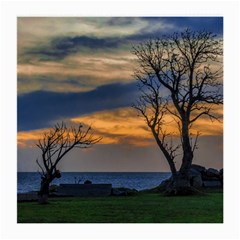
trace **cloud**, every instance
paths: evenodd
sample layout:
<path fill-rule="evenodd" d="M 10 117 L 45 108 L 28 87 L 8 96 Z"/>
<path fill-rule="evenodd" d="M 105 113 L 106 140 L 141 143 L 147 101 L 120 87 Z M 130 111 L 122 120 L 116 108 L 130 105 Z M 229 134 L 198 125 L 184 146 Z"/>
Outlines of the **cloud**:
<path fill-rule="evenodd" d="M 100 85 L 109 82 L 106 80 L 105 82 L 102 78 L 102 81 L 97 81 L 97 79 L 91 78 L 92 77 L 85 75 L 87 76 L 81 75 L 83 76 L 70 76 L 57 73 L 59 74 L 40 74 L 28 75 L 22 74 L 18 76 L 18 95 L 20 95 L 32 92 L 41 91 L 60 92 L 85 92 L 93 90 Z"/>
<path fill-rule="evenodd" d="M 143 118 L 139 117 L 137 112 L 135 109 L 128 107 L 121 107 L 112 109 L 96 111 L 92 113 L 84 114 L 80 114 L 76 116 L 65 119 L 70 125 L 74 124 L 83 123 L 87 125 L 92 125 L 94 129 L 95 135 L 103 137 L 101 144 L 118 144 L 140 146 L 145 147 L 154 144 L 153 138 L 151 133 Z M 200 130 L 200 136 L 223 136 L 223 126 L 222 122 L 217 121 L 211 122 L 208 118 L 204 117 L 198 120 L 191 129 L 190 131 L 193 136 Z M 28 145 L 27 141 L 31 142 L 31 141 L 39 138 L 40 133 L 46 130 L 45 128 L 43 129 L 34 130 L 28 131 L 20 131 L 18 135 L 19 145 L 24 147 Z M 170 115 L 166 115 L 164 127 L 168 133 L 172 133 L 171 134 L 174 139 L 179 139 L 179 133 L 176 122 L 175 123 Z M 220 113 L 221 109 L 220 107 L 214 111 Z"/>
<path fill-rule="evenodd" d="M 147 147 L 151 145 L 155 144 L 154 140 L 150 132 L 142 118 L 137 117 L 137 113 L 134 109 L 127 107 L 129 108 L 120 108 L 111 110 L 107 110 L 80 116 L 76 117 L 66 120 L 68 126 L 83 123 L 86 125 L 91 125 L 93 129 L 94 135 L 104 137 L 98 144 L 107 145 L 116 145 L 128 146 Z M 21 148 L 29 148 L 33 147 L 37 140 L 41 138 L 44 132 L 49 130 L 46 128 L 36 130 L 24 131 L 18 132 L 18 146 Z"/>
<path fill-rule="evenodd" d="M 68 55 L 74 53 L 81 51 L 94 51 L 108 48 L 118 48 L 123 41 L 125 37 L 137 33 L 143 28 L 147 27 L 147 22 L 140 18 L 120 18 L 98 17 L 64 17 L 60 18 L 48 17 L 33 17 L 18 17 L 18 63 L 35 61 L 37 59 L 42 61 L 57 60 L 62 59 Z"/>
<path fill-rule="evenodd" d="M 57 36 L 63 35 L 76 36 L 76 35 L 80 36 L 89 35 L 101 38 L 103 37 L 122 36 L 130 35 L 137 32 L 142 28 L 146 26 L 147 23 L 144 19 L 136 17 L 76 17 L 18 17 L 18 34 L 22 37 L 32 37 L 32 39 L 36 39 L 36 41 L 39 36 L 42 39 L 49 37 L 51 38 Z"/>
<path fill-rule="evenodd" d="M 37 57 L 42 61 L 57 60 L 62 59 L 70 54 L 78 52 L 86 48 L 93 50 L 108 48 L 118 48 L 122 43 L 127 44 L 131 41 L 139 41 L 153 37 L 159 37 L 163 34 L 167 34 L 189 28 L 196 30 L 207 30 L 222 35 L 223 33 L 223 17 L 64 17 L 60 18 L 50 17 L 18 17 L 18 60 L 21 62 L 28 62 Z"/>
<path fill-rule="evenodd" d="M 61 119 L 68 118 L 103 110 L 121 107 L 130 106 L 138 94 L 137 88 L 135 83 L 123 84 L 117 83 L 115 84 L 111 84 L 99 87 L 94 90 L 88 92 L 72 93 L 65 93 L 41 91 L 32 92 L 18 96 L 17 114 L 18 116 L 18 131 L 32 130 L 51 126 L 54 121 Z"/>
<path fill-rule="evenodd" d="M 184 17 L 139 17 L 87 18 L 30 18 L 19 17 L 18 20 L 18 94 L 39 90 L 73 92 L 86 91 L 92 90 L 99 86 L 117 82 L 120 78 L 122 82 L 131 82 L 133 71 L 136 65 L 135 58 L 131 52 L 131 44 L 148 39 L 152 37 L 158 37 L 164 34 L 169 33 L 190 27 L 196 30 L 203 28 L 221 33 L 223 19 L 214 17 L 192 17 L 188 18 Z"/>
<path fill-rule="evenodd" d="M 115 17 L 111 18 L 107 17 L 97 18 L 98 17 L 88 18 L 81 17 L 77 18 L 28 18 L 18 18 L 18 63 L 26 63 L 38 60 L 39 61 L 59 61 L 72 54 L 83 52 L 93 52 L 97 50 L 103 52 L 107 49 L 114 49 L 121 48 L 130 43 L 129 41 L 139 36 L 147 37 L 156 32 L 166 32 L 174 28 L 174 24 L 167 22 L 165 18 L 150 18 L 128 17 Z"/>
<path fill-rule="evenodd" d="M 44 132 L 48 130 L 46 129 L 37 129 L 39 130 L 26 131 L 18 132 L 17 135 L 17 142 L 18 148 L 32 148 L 36 147 L 36 144 L 38 140 L 42 138 Z"/>
<path fill-rule="evenodd" d="M 114 38 L 100 38 L 85 36 L 60 36 L 50 40 L 50 42 L 45 45 L 38 45 L 34 47 L 28 48 L 25 49 L 24 54 L 23 52 L 24 57 L 20 57 L 21 62 L 28 62 L 32 59 L 36 59 L 36 58 L 40 61 L 48 61 L 52 60 L 59 61 L 69 55 L 77 53 L 83 51 L 89 51 L 87 52 L 95 51 L 99 49 L 102 51 L 107 48 L 118 48 L 120 43 L 120 39 Z"/>
<path fill-rule="evenodd" d="M 154 142 L 151 133 L 142 118 L 138 117 L 137 111 L 134 109 L 129 107 L 120 108 L 116 109 L 102 111 L 90 114 L 72 118 L 70 121 L 76 123 L 84 123 L 91 124 L 95 130 L 98 135 L 103 137 L 101 144 L 116 144 L 138 146 L 145 147 L 153 144 Z"/>
<path fill-rule="evenodd" d="M 72 92 L 83 91 L 88 91 L 94 89 L 99 86 L 119 82 L 119 78 L 123 82 L 127 83 L 132 81 L 133 70 L 135 67 L 136 62 L 134 61 L 135 57 L 129 51 L 121 50 L 113 50 L 115 51 L 100 52 L 96 52 L 89 54 L 82 54 L 70 55 L 60 62 L 48 61 L 38 61 L 34 63 L 24 63 L 18 64 L 18 94 L 39 90 Z M 78 82 L 79 86 L 76 86 Z"/>

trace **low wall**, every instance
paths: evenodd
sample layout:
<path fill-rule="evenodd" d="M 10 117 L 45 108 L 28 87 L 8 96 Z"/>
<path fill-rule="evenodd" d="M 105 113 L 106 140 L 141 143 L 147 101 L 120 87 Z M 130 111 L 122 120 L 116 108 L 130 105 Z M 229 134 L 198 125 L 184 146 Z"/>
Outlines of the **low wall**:
<path fill-rule="evenodd" d="M 70 196 L 89 197 L 100 197 L 109 196 L 111 195 L 112 185 L 113 184 L 60 184 L 60 185 L 56 193 L 56 195 L 65 196 Z"/>
<path fill-rule="evenodd" d="M 17 200 L 18 202 L 27 201 L 34 201 L 38 200 L 38 197 L 37 193 L 18 193 L 17 196 Z"/>

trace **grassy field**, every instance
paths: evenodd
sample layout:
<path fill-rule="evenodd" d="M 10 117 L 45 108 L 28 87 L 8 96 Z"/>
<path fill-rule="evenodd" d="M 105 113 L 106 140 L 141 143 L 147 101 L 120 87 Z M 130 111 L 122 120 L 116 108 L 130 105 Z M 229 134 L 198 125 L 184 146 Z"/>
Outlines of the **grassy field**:
<path fill-rule="evenodd" d="M 40 205 L 36 202 L 26 202 L 18 203 L 18 223 L 223 223 L 223 193 L 219 192 L 212 192 L 202 196 L 190 196 L 168 197 L 158 194 L 148 193 L 144 193 L 134 196 L 94 198 L 56 198 L 50 199 L 50 203 L 45 205 Z"/>

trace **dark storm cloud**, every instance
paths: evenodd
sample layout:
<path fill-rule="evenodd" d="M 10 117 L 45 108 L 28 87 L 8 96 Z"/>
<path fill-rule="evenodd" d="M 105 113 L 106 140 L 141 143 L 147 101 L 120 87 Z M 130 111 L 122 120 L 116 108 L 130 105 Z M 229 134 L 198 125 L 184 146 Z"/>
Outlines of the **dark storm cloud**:
<path fill-rule="evenodd" d="M 24 53 L 25 55 L 25 61 L 27 60 L 27 56 L 29 57 L 34 56 L 39 58 L 39 60 L 44 60 L 42 61 L 51 60 L 57 60 L 62 59 L 67 56 L 78 52 L 87 48 L 88 49 L 95 50 L 99 49 L 103 50 L 107 48 L 118 48 L 119 44 L 119 39 L 115 38 L 99 38 L 87 36 L 73 36 L 75 37 L 67 36 L 60 36 L 58 37 L 53 38 L 55 39 L 50 40 L 50 44 L 48 46 L 46 45 L 34 47 L 29 49 L 25 49 Z"/>
<path fill-rule="evenodd" d="M 98 87 L 94 90 L 88 92 L 72 93 L 65 93 L 42 91 L 31 92 L 31 93 L 20 95 L 18 98 L 18 104 L 17 108 L 18 112 L 18 131 L 24 131 L 38 129 L 51 126 L 52 121 L 70 117 L 78 116 L 98 111 L 123 107 L 130 106 L 136 97 L 137 94 L 136 83 L 124 84 L 117 83 Z"/>

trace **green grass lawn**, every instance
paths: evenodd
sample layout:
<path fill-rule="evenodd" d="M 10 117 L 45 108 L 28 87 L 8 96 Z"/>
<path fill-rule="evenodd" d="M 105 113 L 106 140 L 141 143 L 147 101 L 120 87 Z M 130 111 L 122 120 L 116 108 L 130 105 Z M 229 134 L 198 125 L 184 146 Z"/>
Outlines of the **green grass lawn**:
<path fill-rule="evenodd" d="M 26 202 L 18 203 L 17 207 L 18 209 L 18 223 L 223 223 L 223 192 L 212 192 L 205 195 L 197 196 L 190 196 L 168 197 L 152 193 L 144 193 L 134 196 L 117 197 L 91 198 L 54 198 L 50 199 L 49 204 L 44 205 L 40 205 L 36 202 Z"/>

